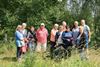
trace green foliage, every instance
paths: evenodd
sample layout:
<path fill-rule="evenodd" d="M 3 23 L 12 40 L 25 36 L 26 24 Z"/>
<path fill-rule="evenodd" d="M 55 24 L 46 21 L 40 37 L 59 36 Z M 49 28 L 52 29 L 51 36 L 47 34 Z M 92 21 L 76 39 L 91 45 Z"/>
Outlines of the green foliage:
<path fill-rule="evenodd" d="M 10 31 L 12 32 L 7 32 L 11 35 L 8 37 L 12 36 L 12 38 L 14 34 L 13 34 L 15 30 L 17 25 L 22 23 L 25 22 L 29 25 L 28 26 L 34 25 L 36 28 L 37 29 L 42 21 L 43 22 L 45 23 L 47 28 L 49 31 L 49 33 L 54 23 L 62 24 L 60 23 L 64 20 L 66 21 L 68 25 L 72 25 L 75 20 L 78 20 L 80 22 L 81 19 L 85 19 L 87 23 L 90 27 L 92 32 L 96 32 L 97 35 L 100 31 L 96 31 L 99 30 L 99 22 L 100 22 L 98 17 L 100 16 L 100 8 L 99 10 L 100 5 L 100 1 L 98 0 L 62 0 L 62 2 L 60 2 L 57 0 L 0 0 L 0 31 L 4 29 L 6 30 L 7 29 L 11 29 L 9 30 L 8 31 L 12 30 Z M 97 36 L 96 34 L 95 38 Z M 0 38 L 1 40 L 1 36 Z"/>

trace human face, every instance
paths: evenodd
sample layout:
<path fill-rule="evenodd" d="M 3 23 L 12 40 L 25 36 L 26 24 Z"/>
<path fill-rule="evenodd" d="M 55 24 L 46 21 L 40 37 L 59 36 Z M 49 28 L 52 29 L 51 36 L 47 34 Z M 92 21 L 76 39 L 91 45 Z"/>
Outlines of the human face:
<path fill-rule="evenodd" d="M 46 26 L 42 25 L 41 24 L 40 29 L 44 29 L 45 27 Z"/>
<path fill-rule="evenodd" d="M 85 20 L 81 20 L 81 25 L 84 26 L 85 24 Z"/>
<path fill-rule="evenodd" d="M 22 28 L 25 29 L 27 27 L 23 25 L 22 24 Z"/>
<path fill-rule="evenodd" d="M 76 27 L 78 27 L 78 22 L 76 20 L 74 23 L 75 28 Z"/>
<path fill-rule="evenodd" d="M 18 29 L 18 31 L 22 32 L 22 26 L 20 24 L 17 29 Z"/>
<path fill-rule="evenodd" d="M 58 28 L 58 26 L 54 26 L 54 29 L 57 30 Z"/>
<path fill-rule="evenodd" d="M 31 31 L 34 31 L 34 27 L 31 27 Z"/>
<path fill-rule="evenodd" d="M 70 28 L 67 28 L 66 31 L 69 32 L 70 30 Z"/>
<path fill-rule="evenodd" d="M 63 31 L 63 26 L 59 26 L 59 31 Z"/>
<path fill-rule="evenodd" d="M 66 26 L 66 22 L 64 20 L 62 23 L 63 26 Z"/>

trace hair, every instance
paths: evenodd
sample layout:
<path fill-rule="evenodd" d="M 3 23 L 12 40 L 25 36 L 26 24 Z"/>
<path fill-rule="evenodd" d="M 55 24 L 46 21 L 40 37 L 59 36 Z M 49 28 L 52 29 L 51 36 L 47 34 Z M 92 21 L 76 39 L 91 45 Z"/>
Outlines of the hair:
<path fill-rule="evenodd" d="M 17 31 L 19 27 L 22 27 L 22 25 L 18 25 L 16 29 Z"/>
<path fill-rule="evenodd" d="M 55 24 L 53 25 L 58 27 L 60 25 L 57 24 Z"/>

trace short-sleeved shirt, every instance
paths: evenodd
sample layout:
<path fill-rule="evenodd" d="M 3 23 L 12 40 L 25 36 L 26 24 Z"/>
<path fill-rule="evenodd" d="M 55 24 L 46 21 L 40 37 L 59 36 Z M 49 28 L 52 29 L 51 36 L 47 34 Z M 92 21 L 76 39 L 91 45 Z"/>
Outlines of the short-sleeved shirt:
<path fill-rule="evenodd" d="M 55 36 L 58 31 L 59 30 L 52 29 L 51 32 L 50 37 L 50 41 L 55 42 Z"/>
<path fill-rule="evenodd" d="M 90 30 L 90 29 L 88 25 L 84 25 L 84 32 L 87 36 Z"/>
<path fill-rule="evenodd" d="M 60 35 L 59 36 L 57 42 L 59 44 L 63 44 L 62 37 L 62 33 L 64 32 L 59 32 Z"/>
<path fill-rule="evenodd" d="M 46 28 L 42 29 L 42 30 L 39 28 L 36 33 L 36 37 L 38 42 L 42 43 L 46 43 L 47 42 L 48 32 Z"/>
<path fill-rule="evenodd" d="M 79 27 L 75 28 L 73 28 L 72 31 L 73 36 L 73 40 L 76 41 L 79 33 Z"/>

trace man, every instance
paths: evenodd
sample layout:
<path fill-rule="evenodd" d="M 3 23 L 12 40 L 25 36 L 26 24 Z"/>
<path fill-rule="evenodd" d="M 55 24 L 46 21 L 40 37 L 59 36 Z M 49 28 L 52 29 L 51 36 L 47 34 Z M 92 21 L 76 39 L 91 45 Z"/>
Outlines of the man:
<path fill-rule="evenodd" d="M 81 22 L 81 26 L 83 27 L 83 31 L 85 35 L 86 46 L 86 50 L 88 54 L 88 44 L 90 41 L 90 30 L 89 26 L 85 24 L 85 20 L 82 19 Z"/>
<path fill-rule="evenodd" d="M 55 36 L 58 31 L 58 24 L 54 24 L 54 26 L 52 30 L 51 29 L 50 40 L 50 51 L 51 57 L 52 59 L 52 55 L 53 51 L 55 48 L 54 46 L 56 45 L 55 38 Z"/>
<path fill-rule="evenodd" d="M 39 52 L 45 52 L 47 47 L 47 42 L 48 32 L 46 28 L 45 29 L 45 24 L 43 23 L 41 23 L 40 27 L 37 31 L 36 33 L 37 43 L 36 51 Z"/>

